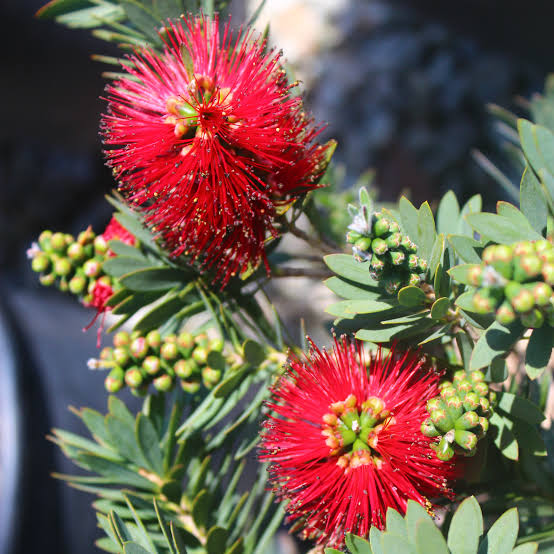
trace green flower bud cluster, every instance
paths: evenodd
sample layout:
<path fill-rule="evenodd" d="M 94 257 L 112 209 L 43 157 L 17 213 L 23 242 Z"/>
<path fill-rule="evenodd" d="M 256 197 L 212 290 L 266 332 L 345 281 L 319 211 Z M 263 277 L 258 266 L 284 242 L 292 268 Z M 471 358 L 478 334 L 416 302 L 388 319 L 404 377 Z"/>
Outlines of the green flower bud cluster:
<path fill-rule="evenodd" d="M 359 261 L 370 261 L 370 274 L 373 279 L 379 281 L 389 294 L 395 294 L 401 287 L 409 285 L 418 285 L 421 280 L 419 275 L 427 270 L 427 262 L 417 256 L 417 247 L 408 236 L 402 233 L 398 224 L 382 213 L 378 212 L 371 215 L 370 221 L 362 225 L 359 217 L 354 219 L 346 236 L 347 242 L 353 245 L 353 251 L 355 256 Z"/>
<path fill-rule="evenodd" d="M 86 304 L 93 302 L 93 291 L 97 283 L 101 283 L 115 292 L 117 288 L 117 282 L 103 272 L 102 265 L 106 258 L 108 250 L 107 243 L 101 235 L 97 236 L 90 227 L 80 233 L 76 239 L 70 234 L 46 230 L 42 232 L 38 239 L 28 251 L 28 257 L 32 259 L 31 265 L 34 272 L 40 273 L 39 279 L 42 285 L 49 286 L 55 285 L 63 292 L 68 292 L 80 298 Z"/>
<path fill-rule="evenodd" d="M 483 264 L 468 267 L 468 281 L 478 288 L 473 297 L 473 307 L 476 313 L 495 313 L 498 321 L 506 326 L 519 318 L 524 327 L 539 328 L 546 322 L 554 327 L 554 246 L 550 241 L 543 239 L 536 241 L 524 241 L 509 245 L 490 245 L 482 253 Z"/>
<path fill-rule="evenodd" d="M 107 369 L 109 373 L 105 380 L 105 387 L 108 392 L 115 393 L 127 386 L 137 393 L 144 394 L 151 383 L 157 391 L 170 391 L 178 381 L 184 391 L 191 394 L 198 392 L 203 385 L 207 389 L 213 389 L 222 379 L 222 370 L 213 368 L 208 365 L 209 355 L 213 352 L 218 353 L 219 362 L 229 365 L 222 354 L 224 343 L 221 339 L 211 339 L 204 333 L 194 335 L 184 331 L 177 335 L 173 334 L 162 337 L 156 329 L 144 335 L 138 331 L 130 333 L 123 331 L 114 334 L 113 346 L 102 349 L 99 359 L 89 359 L 88 366 L 92 369 Z"/>
<path fill-rule="evenodd" d="M 446 381 L 441 384 L 440 394 L 427 402 L 426 409 L 430 416 L 421 424 L 421 431 L 424 436 L 438 439 L 430 445 L 436 452 L 438 458 L 442 460 L 448 460 L 453 457 L 455 453 L 471 457 L 475 454 L 477 442 L 484 437 L 489 427 L 489 419 L 492 414 L 492 406 L 496 399 L 496 392 L 489 390 L 482 371 L 474 371 L 467 375 L 464 369 L 455 373 L 452 382 Z"/>

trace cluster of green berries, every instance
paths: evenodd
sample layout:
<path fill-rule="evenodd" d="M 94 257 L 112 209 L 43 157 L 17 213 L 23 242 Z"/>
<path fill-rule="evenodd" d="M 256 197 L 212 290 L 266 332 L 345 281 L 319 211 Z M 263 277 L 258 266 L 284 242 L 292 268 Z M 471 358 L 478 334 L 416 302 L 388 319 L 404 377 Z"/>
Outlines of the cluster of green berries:
<path fill-rule="evenodd" d="M 118 284 L 102 271 L 102 265 L 108 255 L 108 247 L 107 242 L 102 235 L 96 235 L 90 227 L 78 234 L 77 240 L 73 235 L 59 232 L 54 233 L 48 230 L 43 231 L 38 239 L 28 251 L 28 255 L 32 260 L 31 264 L 33 271 L 40 273 L 39 279 L 42 285 L 49 286 L 55 285 L 63 292 L 69 292 L 79 297 L 86 304 L 94 303 L 94 289 L 100 284 L 107 290 L 114 291 Z"/>
<path fill-rule="evenodd" d="M 222 353 L 224 345 L 223 339 L 210 339 L 205 333 L 194 335 L 184 331 L 177 335 L 173 334 L 162 337 L 156 329 L 145 335 L 137 331 L 130 333 L 123 331 L 116 333 L 113 338 L 113 347 L 106 347 L 101 351 L 99 359 L 89 359 L 88 366 L 92 369 L 108 369 L 109 373 L 105 380 L 105 388 L 112 394 L 127 386 L 140 395 L 145 393 L 151 383 L 159 391 L 170 391 L 178 381 L 185 392 L 194 394 L 203 386 L 210 390 L 221 381 L 222 370 L 208 366 L 208 359 L 213 360 L 214 356 L 220 362 L 219 367 L 226 363 Z"/>
<path fill-rule="evenodd" d="M 426 407 L 429 417 L 421 424 L 421 431 L 424 436 L 441 439 L 431 444 L 439 460 L 450 460 L 455 453 L 470 456 L 474 455 L 478 440 L 484 437 L 489 427 L 489 419 L 492 414 L 492 406 L 496 399 L 496 392 L 489 390 L 482 371 L 474 371 L 468 374 L 463 370 L 459 370 L 454 374 L 452 382 L 448 381 L 441 383 L 439 396 L 433 398 L 428 401 Z"/>
<path fill-rule="evenodd" d="M 389 294 L 395 294 L 401 287 L 409 285 L 417 285 L 421 282 L 420 275 L 427 270 L 427 262 L 417 256 L 417 245 L 406 235 L 402 234 L 398 223 L 379 212 L 372 214 L 367 220 L 360 215 L 355 217 L 346 236 L 347 242 L 353 245 L 353 252 L 357 259 L 370 262 L 370 274 L 373 279 L 379 281 Z"/>
<path fill-rule="evenodd" d="M 524 241 L 511 245 L 492 245 L 485 248 L 482 254 L 483 264 L 468 267 L 468 282 L 478 288 L 473 297 L 473 307 L 476 313 L 488 313 L 495 312 L 497 321 L 507 326 L 518 318 L 526 328 L 540 328 L 545 322 L 554 327 L 554 246 L 550 241 L 543 239 L 534 242 Z"/>

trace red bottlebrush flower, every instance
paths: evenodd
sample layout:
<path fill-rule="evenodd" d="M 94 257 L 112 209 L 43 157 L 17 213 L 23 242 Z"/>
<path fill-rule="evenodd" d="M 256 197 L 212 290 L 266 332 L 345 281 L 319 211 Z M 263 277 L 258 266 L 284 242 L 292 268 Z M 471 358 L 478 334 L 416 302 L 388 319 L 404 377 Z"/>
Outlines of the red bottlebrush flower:
<path fill-rule="evenodd" d="M 108 87 L 109 101 L 108 114 L 103 117 L 102 131 L 109 149 L 107 155 L 123 193 L 145 211 L 147 221 L 160 235 L 175 256 L 185 253 L 207 268 L 212 267 L 223 286 L 234 275 L 266 261 L 264 244 L 267 238 L 277 234 L 274 219 L 279 209 L 313 188 L 325 165 L 326 148 L 312 142 L 319 131 L 303 111 L 300 99 L 291 95 L 278 53 L 265 51 L 265 42 L 254 39 L 250 30 L 234 38 L 228 23 L 219 31 L 219 18 L 189 17 L 178 23 L 171 23 L 161 35 L 166 45 L 162 55 L 145 48 L 130 56 L 127 68 L 129 76 Z"/>
<path fill-rule="evenodd" d="M 127 244 L 132 245 L 136 245 L 136 238 L 126 229 L 120 224 L 113 215 L 105 230 L 102 234 L 103 239 L 107 242 L 111 240 L 118 240 Z"/>
<path fill-rule="evenodd" d="M 453 496 L 448 484 L 457 474 L 455 463 L 439 461 L 430 446 L 432 440 L 422 435 L 420 428 L 422 422 L 428 415 L 425 409 L 426 401 L 437 394 L 439 375 L 435 372 L 425 371 L 416 354 L 393 350 L 385 359 L 379 350 L 366 367 L 361 346 L 344 339 L 336 342 L 332 353 L 321 351 L 312 344 L 313 349 L 307 361 L 294 360 L 273 389 L 269 405 L 273 413 L 266 422 L 261 445 L 261 459 L 273 462 L 269 470 L 276 494 L 281 500 L 290 500 L 286 507 L 290 519 L 303 528 L 303 536 L 329 546 L 339 547 L 343 545 L 345 531 L 367 537 L 371 526 L 384 527 L 386 511 L 390 506 L 404 515 L 409 498 L 432 510 L 431 497 Z"/>

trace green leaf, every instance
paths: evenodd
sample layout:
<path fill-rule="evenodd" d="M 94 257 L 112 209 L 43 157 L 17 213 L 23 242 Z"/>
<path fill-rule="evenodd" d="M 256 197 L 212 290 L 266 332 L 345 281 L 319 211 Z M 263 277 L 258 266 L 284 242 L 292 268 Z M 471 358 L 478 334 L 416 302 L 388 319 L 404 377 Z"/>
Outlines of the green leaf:
<path fill-rule="evenodd" d="M 145 246 L 155 251 L 158 250 L 151 233 L 141 222 L 141 215 L 133 210 L 129 210 L 129 213 L 116 213 L 114 217 L 121 225 L 141 242 Z"/>
<path fill-rule="evenodd" d="M 123 286 L 134 291 L 156 291 L 167 290 L 182 285 L 188 281 L 188 276 L 186 272 L 171 268 L 166 267 L 162 268 L 152 268 L 134 271 L 123 276 L 120 281 Z"/>
<path fill-rule="evenodd" d="M 153 425 L 149 418 L 142 413 L 139 413 L 136 422 L 136 440 L 144 458 L 148 464 L 148 467 L 158 475 L 163 475 L 163 458 L 159 443 L 159 438 Z"/>
<path fill-rule="evenodd" d="M 82 420 L 96 440 L 105 444 L 111 444 L 111 440 L 105 425 L 104 416 L 97 411 L 89 408 L 83 408 L 79 414 Z"/>
<path fill-rule="evenodd" d="M 107 306 L 114 307 L 126 300 L 132 295 L 132 291 L 126 289 L 122 289 L 112 295 L 107 301 L 105 305 Z"/>
<path fill-rule="evenodd" d="M 342 254 L 331 254 L 324 257 L 324 261 L 329 268 L 338 275 L 356 283 L 368 286 L 374 286 L 377 284 L 369 275 L 369 262 L 357 262 L 352 255 Z"/>
<path fill-rule="evenodd" d="M 453 554 L 475 554 L 479 544 L 479 540 L 483 532 L 483 522 L 481 509 L 475 497 L 471 496 L 462 502 L 454 514 L 451 521 L 448 533 L 448 546 Z"/>
<path fill-rule="evenodd" d="M 437 229 L 438 233 L 442 233 L 446 236 L 450 234 L 458 233 L 458 221 L 460 213 L 460 209 L 458 201 L 453 191 L 449 190 L 440 201 L 437 212 Z"/>
<path fill-rule="evenodd" d="M 406 523 L 407 535 L 410 541 L 414 544 L 416 543 L 416 531 L 418 523 L 422 521 L 427 521 L 432 523 L 432 520 L 426 511 L 419 503 L 412 500 L 408 500 L 407 509 L 405 519 Z"/>
<path fill-rule="evenodd" d="M 540 424 L 544 419 L 544 415 L 540 410 L 536 404 L 525 398 L 508 392 L 498 392 L 498 402 L 497 407 L 513 417 L 521 419 L 531 424 Z"/>
<path fill-rule="evenodd" d="M 339 277 L 334 276 L 324 281 L 324 284 L 333 292 L 340 297 L 352 300 L 363 299 L 367 299 L 373 296 L 381 296 L 381 290 L 376 287 L 365 287 L 358 284 L 352 283 Z M 374 282 L 376 286 L 378 282 Z"/>
<path fill-rule="evenodd" d="M 134 417 L 123 402 L 117 397 L 111 394 L 108 399 L 108 409 L 111 414 L 123 421 L 126 425 L 132 429 L 134 429 L 135 421 Z"/>
<path fill-rule="evenodd" d="M 542 167 L 546 169 L 552 174 L 554 174 L 554 134 L 548 129 L 540 125 L 535 125 L 533 129 L 534 138 L 543 163 Z M 541 169 L 541 167 L 537 167 L 537 169 Z"/>
<path fill-rule="evenodd" d="M 91 471 L 108 478 L 115 484 L 132 486 L 140 489 L 152 491 L 156 488 L 152 482 L 141 476 L 134 471 L 125 468 L 118 464 L 97 456 L 90 454 L 81 454 L 76 457 L 77 461 L 84 463 Z"/>
<path fill-rule="evenodd" d="M 142 253 L 137 247 L 131 245 L 115 239 L 108 241 L 108 246 L 110 250 L 119 256 L 123 256 L 146 260 L 145 256 Z"/>
<path fill-rule="evenodd" d="M 432 521 L 422 520 L 417 523 L 416 528 L 416 547 L 418 554 L 449 554 L 446 542 L 442 534 Z"/>
<path fill-rule="evenodd" d="M 135 2 L 131 0 L 119 0 L 120 4 L 122 5 L 129 20 L 134 26 L 151 40 L 155 44 L 160 44 L 160 39 L 157 33 L 157 28 L 159 27 L 160 21 L 154 16 L 152 12 L 139 2 Z"/>
<path fill-rule="evenodd" d="M 126 256 L 119 256 L 112 258 L 108 258 L 102 265 L 102 269 L 109 275 L 113 277 L 118 278 L 129 273 L 153 267 L 153 263 L 146 259 Z"/>
<path fill-rule="evenodd" d="M 429 335 L 423 339 L 418 342 L 418 346 L 421 345 L 426 344 L 443 337 L 443 336 L 447 335 L 449 331 L 452 326 L 452 323 L 448 323 L 444 325 L 439 327 L 438 327 Z"/>
<path fill-rule="evenodd" d="M 506 217 L 500 215 L 489 213 L 474 213 L 466 216 L 467 222 L 482 236 L 486 237 L 499 244 L 512 244 L 515 242 L 523 240 L 537 240 L 543 237 L 532 229 L 523 227 L 516 227 L 511 220 Z"/>
<path fill-rule="evenodd" d="M 518 119 L 517 125 L 520 137 L 522 148 L 527 159 L 532 167 L 537 171 L 544 166 L 543 158 L 537 147 L 534 132 L 534 125 L 530 122 L 524 119 Z"/>
<path fill-rule="evenodd" d="M 248 339 L 244 342 L 243 347 L 244 357 L 248 363 L 257 368 L 266 358 L 266 352 L 263 346 L 257 342 L 250 339 Z"/>
<path fill-rule="evenodd" d="M 162 301 L 145 314 L 134 326 L 134 330 L 146 332 L 158 328 L 181 309 L 185 304 L 179 297 L 177 294 L 169 295 L 169 296 Z"/>
<path fill-rule="evenodd" d="M 412 241 L 419 245 L 418 223 L 419 217 L 419 210 L 404 196 L 400 198 L 399 204 L 399 208 L 402 226 L 409 237 Z"/>
<path fill-rule="evenodd" d="M 554 347 L 554 334 L 553 329 L 546 324 L 541 327 L 533 330 L 528 343 L 525 358 L 525 367 L 528 377 L 534 380 L 541 376 L 544 371 L 547 367 Z"/>
<path fill-rule="evenodd" d="M 165 20 L 171 18 L 178 18 L 183 11 L 178 0 L 153 0 L 153 4 L 154 10 L 160 20 Z"/>
<path fill-rule="evenodd" d="M 396 510 L 388 506 L 386 514 L 386 531 L 394 534 L 407 536 L 406 524 L 404 519 Z"/>
<path fill-rule="evenodd" d="M 458 233 L 462 235 L 473 237 L 473 232 L 467 222 L 465 216 L 471 213 L 476 213 L 481 211 L 482 207 L 482 197 L 478 194 L 470 198 L 466 204 L 463 207 L 460 213 L 458 228 Z"/>
<path fill-rule="evenodd" d="M 339 317 L 349 317 L 358 314 L 374 313 L 392 309 L 396 303 L 391 298 L 391 301 L 369 300 L 347 300 L 335 303 L 327 307 L 325 311 L 330 314 Z"/>
<path fill-rule="evenodd" d="M 431 266 L 431 256 L 436 239 L 435 223 L 433 215 L 428 202 L 424 202 L 421 206 L 418 213 L 418 256 L 423 257 Z M 444 247 L 444 236 L 443 238 L 443 249 Z"/>
<path fill-rule="evenodd" d="M 488 381 L 498 383 L 502 382 L 508 378 L 508 372 L 506 362 L 503 358 L 495 358 L 491 363 L 485 375 L 485 379 Z"/>
<path fill-rule="evenodd" d="M 142 308 L 150 304 L 161 297 L 166 293 L 165 289 L 160 291 L 133 292 L 130 296 L 115 307 L 112 311 L 113 315 L 128 314 L 133 314 Z"/>
<path fill-rule="evenodd" d="M 438 320 L 442 319 L 447 315 L 450 304 L 450 299 L 443 297 L 437 299 L 433 304 L 431 308 L 431 317 Z"/>
<path fill-rule="evenodd" d="M 482 334 L 478 340 L 473 351 L 470 363 L 470 370 L 476 370 L 488 366 L 495 358 L 504 354 L 510 350 L 513 345 L 517 342 L 523 333 L 524 329 L 518 321 L 515 322 L 508 326 L 504 326 L 495 320 Z"/>
<path fill-rule="evenodd" d="M 541 185 L 530 168 L 526 167 L 521 180 L 520 189 L 520 203 L 521 209 L 527 220 L 527 225 L 531 225 L 539 234 L 544 235 L 546 227 L 548 212 L 548 207 Z"/>
<path fill-rule="evenodd" d="M 207 490 L 201 490 L 197 495 L 193 501 L 192 514 L 193 519 L 196 525 L 200 527 L 206 528 L 207 527 L 210 514 L 210 496 Z"/>
<path fill-rule="evenodd" d="M 417 554 L 417 551 L 415 550 L 415 546 L 411 543 L 404 537 L 392 534 L 393 533 L 384 533 L 382 536 L 382 540 L 383 552 L 386 554 L 395 554 L 399 553 L 406 554 Z"/>
<path fill-rule="evenodd" d="M 213 392 L 214 398 L 225 398 L 235 390 L 237 386 L 248 373 L 248 368 L 243 368 L 233 373 L 230 375 L 226 376 L 224 380 L 217 385 Z"/>
<path fill-rule="evenodd" d="M 207 554 L 221 554 L 225 549 L 226 544 L 228 537 L 228 531 L 222 527 L 214 526 L 209 531 L 207 536 L 206 547 Z"/>
<path fill-rule="evenodd" d="M 345 533 L 345 542 L 351 554 L 372 554 L 370 544 L 364 539 L 353 534 L 349 533 Z"/>
<path fill-rule="evenodd" d="M 434 277 L 443 259 L 445 247 L 445 239 L 443 234 L 439 234 L 436 238 L 429 258 L 428 273 L 431 278 Z"/>
<path fill-rule="evenodd" d="M 402 325 L 391 326 L 383 329 L 361 329 L 356 334 L 356 338 L 366 341 L 375 342 L 375 343 L 386 342 L 398 334 L 413 327 L 410 323 Z"/>
<path fill-rule="evenodd" d="M 128 460 L 140 466 L 146 465 L 145 460 L 140 450 L 135 437 L 135 422 L 133 418 L 133 425 L 129 427 L 128 423 L 109 413 L 105 419 L 107 428 L 111 438 L 111 443 L 117 448 L 118 452 Z"/>
<path fill-rule="evenodd" d="M 408 286 L 402 288 L 398 293 L 398 300 L 401 305 L 408 307 L 416 307 L 425 304 L 427 298 L 423 290 L 418 287 L 414 286 Z"/>
<path fill-rule="evenodd" d="M 470 290 L 463 293 L 457 297 L 454 303 L 463 310 L 467 312 L 473 312 L 474 309 L 473 304 L 473 297 L 475 293 L 475 290 Z"/>
<path fill-rule="evenodd" d="M 123 545 L 123 550 L 124 554 L 152 554 L 152 552 L 145 549 L 143 547 L 138 544 L 134 542 L 125 542 Z"/>
<path fill-rule="evenodd" d="M 449 235 L 448 240 L 461 260 L 469 264 L 481 264 L 481 253 L 483 248 L 480 242 L 470 237 L 459 235 Z"/>
<path fill-rule="evenodd" d="M 373 554 L 385 554 L 382 541 L 383 533 L 375 527 L 371 526 L 369 535 L 370 539 L 370 544 Z"/>
<path fill-rule="evenodd" d="M 534 456 L 547 456 L 546 446 L 538 430 L 536 425 L 531 425 L 519 419 L 517 419 L 512 421 L 506 420 L 507 427 L 513 432 L 515 436 L 521 451 Z"/>
<path fill-rule="evenodd" d="M 519 456 L 519 451 L 517 441 L 514 435 L 507 424 L 507 420 L 495 412 L 490 419 L 490 424 L 494 429 L 494 443 L 496 446 L 506 458 L 513 460 L 518 460 Z"/>
<path fill-rule="evenodd" d="M 515 545 L 519 528 L 519 524 L 517 508 L 512 508 L 506 512 L 493 524 L 479 548 L 478 554 L 511 554 L 512 550 Z"/>
<path fill-rule="evenodd" d="M 538 547 L 538 543 L 530 542 L 529 543 L 525 543 L 518 546 L 514 549 L 512 550 L 512 554 L 536 554 L 537 552 Z"/>
<path fill-rule="evenodd" d="M 119 6 L 111 4 L 106 4 L 72 11 L 56 17 L 56 21 L 71 28 L 93 28 L 101 26 L 106 21 L 115 22 L 123 20 L 125 16 L 124 10 Z"/>
<path fill-rule="evenodd" d="M 468 285 L 472 285 L 471 284 L 468 278 L 469 271 L 480 264 L 461 264 L 455 266 L 451 268 L 447 271 L 451 278 L 460 283 Z"/>
<path fill-rule="evenodd" d="M 90 6 L 90 0 L 51 0 L 37 11 L 36 16 L 40 18 L 52 18 Z"/>
<path fill-rule="evenodd" d="M 342 551 L 337 550 L 333 548 L 325 548 L 324 551 L 325 554 L 343 554 Z"/>

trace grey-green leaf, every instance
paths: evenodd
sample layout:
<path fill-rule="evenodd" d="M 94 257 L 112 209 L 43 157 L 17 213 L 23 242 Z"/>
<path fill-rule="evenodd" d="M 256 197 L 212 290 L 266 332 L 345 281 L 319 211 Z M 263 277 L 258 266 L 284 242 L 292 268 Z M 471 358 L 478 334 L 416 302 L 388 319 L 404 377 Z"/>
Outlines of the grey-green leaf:
<path fill-rule="evenodd" d="M 554 329 L 546 324 L 541 327 L 533 330 L 526 350 L 525 361 L 525 368 L 528 376 L 532 379 L 537 379 L 544 371 L 547 367 L 554 347 Z"/>
<path fill-rule="evenodd" d="M 160 476 L 163 475 L 163 456 L 159 444 L 159 438 L 153 425 L 149 418 L 141 412 L 137 415 L 136 430 L 137 441 L 144 458 L 148 463 L 150 469 Z"/>
<path fill-rule="evenodd" d="M 479 548 L 478 554 L 511 554 L 516 541 L 519 527 L 518 513 L 517 508 L 512 508 L 506 512 L 493 524 Z"/>
<path fill-rule="evenodd" d="M 475 554 L 479 544 L 479 540 L 483 532 L 483 522 L 481 509 L 476 499 L 472 496 L 462 502 L 454 514 L 451 521 L 448 533 L 448 546 L 453 554 Z"/>
<path fill-rule="evenodd" d="M 470 366 L 470 370 L 475 370 L 480 369 L 489 365 L 493 359 L 506 353 L 522 335 L 524 330 L 520 323 L 516 322 L 506 327 L 495 320 L 481 335 L 476 344 L 471 357 Z"/>
<path fill-rule="evenodd" d="M 450 554 L 445 540 L 442 534 L 435 524 L 431 521 L 425 520 L 417 522 L 416 529 L 416 547 L 418 554 Z"/>

